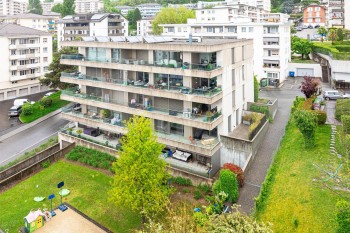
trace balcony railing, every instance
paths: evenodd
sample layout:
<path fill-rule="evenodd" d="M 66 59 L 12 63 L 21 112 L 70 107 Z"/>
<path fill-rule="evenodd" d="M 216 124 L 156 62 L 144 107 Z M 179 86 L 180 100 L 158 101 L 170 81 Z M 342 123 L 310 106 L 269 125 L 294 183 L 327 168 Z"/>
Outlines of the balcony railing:
<path fill-rule="evenodd" d="M 108 63 L 126 64 L 141 65 L 150 66 L 163 67 L 181 69 L 189 69 L 206 71 L 210 71 L 221 68 L 221 67 L 214 63 L 199 64 L 184 62 L 182 63 L 175 60 L 164 61 L 166 60 L 155 61 L 151 63 L 147 61 L 139 59 L 121 59 L 113 58 L 109 59 L 105 58 L 97 58 L 85 57 L 81 54 L 63 54 L 62 56 L 61 54 L 61 59 L 67 59 L 78 60 Z"/>
<path fill-rule="evenodd" d="M 212 137 L 204 138 L 201 140 L 194 140 L 196 139 L 190 140 L 190 139 L 180 135 L 173 134 L 169 132 L 162 132 L 156 131 L 157 137 L 178 142 L 202 148 L 209 149 L 213 149 L 219 142 L 218 138 L 216 137 Z M 113 121 L 113 119 L 100 118 L 99 116 L 95 115 L 90 116 L 86 114 L 72 110 L 74 109 L 69 108 L 65 108 L 61 110 L 66 114 L 74 116 L 83 119 L 87 119 L 98 123 L 102 123 L 108 125 L 120 127 L 121 129 L 126 130 L 125 123 L 120 120 L 117 121 Z"/>
<path fill-rule="evenodd" d="M 125 86 L 130 86 L 136 88 L 143 88 L 158 89 L 163 91 L 172 92 L 176 92 L 184 94 L 188 94 L 193 95 L 211 97 L 223 91 L 220 87 L 206 88 L 208 87 L 194 88 L 190 88 L 188 87 L 167 85 L 157 84 L 155 85 L 141 81 L 137 81 L 131 80 L 124 81 L 123 79 L 116 79 L 103 77 L 91 76 L 81 74 L 77 73 L 68 73 L 62 72 L 60 77 L 73 78 L 73 79 L 86 80 L 100 82 L 112 83 L 116 85 Z"/>

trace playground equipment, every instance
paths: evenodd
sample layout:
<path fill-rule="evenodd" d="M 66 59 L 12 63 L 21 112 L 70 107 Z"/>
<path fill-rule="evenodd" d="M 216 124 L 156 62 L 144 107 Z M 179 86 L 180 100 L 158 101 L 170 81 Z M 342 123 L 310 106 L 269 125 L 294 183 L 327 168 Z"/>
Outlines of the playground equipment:
<path fill-rule="evenodd" d="M 53 218 L 56 214 L 52 209 L 52 200 L 55 196 L 56 195 L 52 194 L 50 195 L 49 195 L 48 199 L 51 200 L 51 215 Z"/>
<path fill-rule="evenodd" d="M 38 229 L 43 226 L 44 226 L 44 218 L 45 214 L 39 209 L 36 211 L 30 211 L 28 215 L 24 218 L 25 224 L 25 228 L 26 232 L 30 233 Z"/>
<path fill-rule="evenodd" d="M 67 195 L 71 192 L 67 189 L 62 189 L 63 185 L 64 187 L 64 183 L 63 181 L 59 183 L 58 183 L 57 187 L 60 189 L 59 193 L 61 197 L 61 203 L 59 207 L 58 208 L 63 212 L 69 208 L 63 204 L 62 201 L 62 197 Z"/>

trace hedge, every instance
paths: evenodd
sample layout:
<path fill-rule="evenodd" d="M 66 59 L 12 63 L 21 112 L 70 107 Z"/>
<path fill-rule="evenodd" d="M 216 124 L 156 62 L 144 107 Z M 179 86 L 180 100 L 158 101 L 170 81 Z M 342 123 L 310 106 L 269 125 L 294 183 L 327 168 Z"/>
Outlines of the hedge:
<path fill-rule="evenodd" d="M 350 60 L 350 52 L 341 52 L 334 46 L 327 43 L 314 43 L 313 50 L 313 52 L 320 53 L 331 56 L 333 59 L 338 60 Z"/>
<path fill-rule="evenodd" d="M 261 106 L 259 105 L 253 104 L 251 105 L 249 110 L 255 112 L 262 113 L 266 115 L 268 117 L 270 116 L 269 109 L 267 106 Z"/>
<path fill-rule="evenodd" d="M 337 216 L 338 228 L 336 232 L 339 233 L 349 233 L 350 231 L 350 206 L 349 202 L 345 201 L 346 200 L 341 200 L 336 203 L 337 212 Z"/>
<path fill-rule="evenodd" d="M 244 173 L 242 169 L 238 166 L 234 164 L 230 163 L 226 163 L 223 165 L 223 169 L 227 169 L 231 171 L 235 174 L 237 175 L 237 179 L 240 187 L 243 187 L 244 183 Z"/>
<path fill-rule="evenodd" d="M 221 192 L 225 192 L 228 196 L 226 200 L 232 202 L 236 202 L 238 198 L 238 184 L 236 176 L 232 171 L 225 169 L 220 171 L 219 179 L 214 183 L 212 189 L 214 194 L 217 195 Z"/>
<path fill-rule="evenodd" d="M 315 113 L 317 117 L 317 121 L 318 125 L 322 125 L 326 123 L 327 117 L 327 113 L 325 111 L 319 110 L 312 110 L 314 111 L 311 111 Z"/>
<path fill-rule="evenodd" d="M 332 47 L 336 48 L 339 52 L 350 52 L 350 46 L 348 45 L 335 45 Z"/>
<path fill-rule="evenodd" d="M 341 116 L 344 115 L 350 115 L 350 99 L 338 99 L 336 102 L 335 117 L 337 120 L 341 120 Z"/>

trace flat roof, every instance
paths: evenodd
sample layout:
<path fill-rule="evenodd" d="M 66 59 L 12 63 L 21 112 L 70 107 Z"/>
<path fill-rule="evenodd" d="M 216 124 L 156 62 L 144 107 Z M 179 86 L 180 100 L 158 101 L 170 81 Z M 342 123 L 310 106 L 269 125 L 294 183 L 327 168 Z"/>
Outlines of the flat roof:
<path fill-rule="evenodd" d="M 16 24 L 6 23 L 0 23 L 0 36 L 6 37 L 15 36 L 29 36 L 27 35 L 34 36 L 51 36 L 51 34 L 47 32 L 31 28 L 22 26 Z"/>
<path fill-rule="evenodd" d="M 8 15 L 0 15 L 0 19 L 50 19 L 53 17 L 49 16 L 41 15 L 29 13 L 27 13 L 25 14 Z"/>

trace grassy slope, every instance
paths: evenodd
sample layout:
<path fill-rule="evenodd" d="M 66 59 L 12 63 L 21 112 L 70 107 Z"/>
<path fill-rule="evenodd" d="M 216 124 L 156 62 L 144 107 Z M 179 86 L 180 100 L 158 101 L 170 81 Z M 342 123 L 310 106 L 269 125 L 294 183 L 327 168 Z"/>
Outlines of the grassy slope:
<path fill-rule="evenodd" d="M 58 206 L 60 200 L 56 186 L 58 182 L 65 181 L 65 187 L 72 191 L 64 200 L 114 232 L 128 232 L 133 229 L 137 228 L 140 224 L 140 216 L 128 210 L 117 209 L 112 203 L 108 202 L 108 192 L 112 178 L 103 173 L 65 161 L 59 161 L 39 173 L 20 183 L 5 192 L 0 194 L 0 228 L 7 229 L 11 232 L 17 232 L 17 229 L 24 224 L 23 219 L 31 210 L 40 207 L 48 209 L 50 205 L 47 199 L 39 203 L 33 201 L 34 196 L 44 196 L 46 197 L 52 193 L 56 195 L 52 206 Z M 39 188 L 35 187 L 39 184 Z"/>
<path fill-rule="evenodd" d="M 47 98 L 51 98 L 53 101 L 51 106 L 50 107 L 41 109 L 40 106 L 41 105 L 37 102 L 33 104 L 33 114 L 32 114 L 28 116 L 21 115 L 20 117 L 20 121 L 24 123 L 29 123 L 34 121 L 40 118 L 41 117 L 46 115 L 68 104 L 70 102 L 63 100 L 61 100 L 60 97 L 61 92 L 59 91 L 52 95 Z"/>
<path fill-rule="evenodd" d="M 318 128 L 316 136 L 317 138 L 317 147 L 311 150 L 304 150 L 302 134 L 291 124 L 287 130 L 280 148 L 276 156 L 274 163 L 276 170 L 275 176 L 269 189 L 269 194 L 261 210 L 256 213 L 259 220 L 266 221 L 270 221 L 274 226 L 275 232 L 335 232 L 336 227 L 335 212 L 335 205 L 339 197 L 331 191 L 323 186 L 322 182 L 313 181 L 313 179 L 320 179 L 323 174 L 320 170 L 316 168 L 313 164 L 322 165 L 327 165 L 330 159 L 329 148 L 331 130 L 329 126 L 322 126 Z"/>

